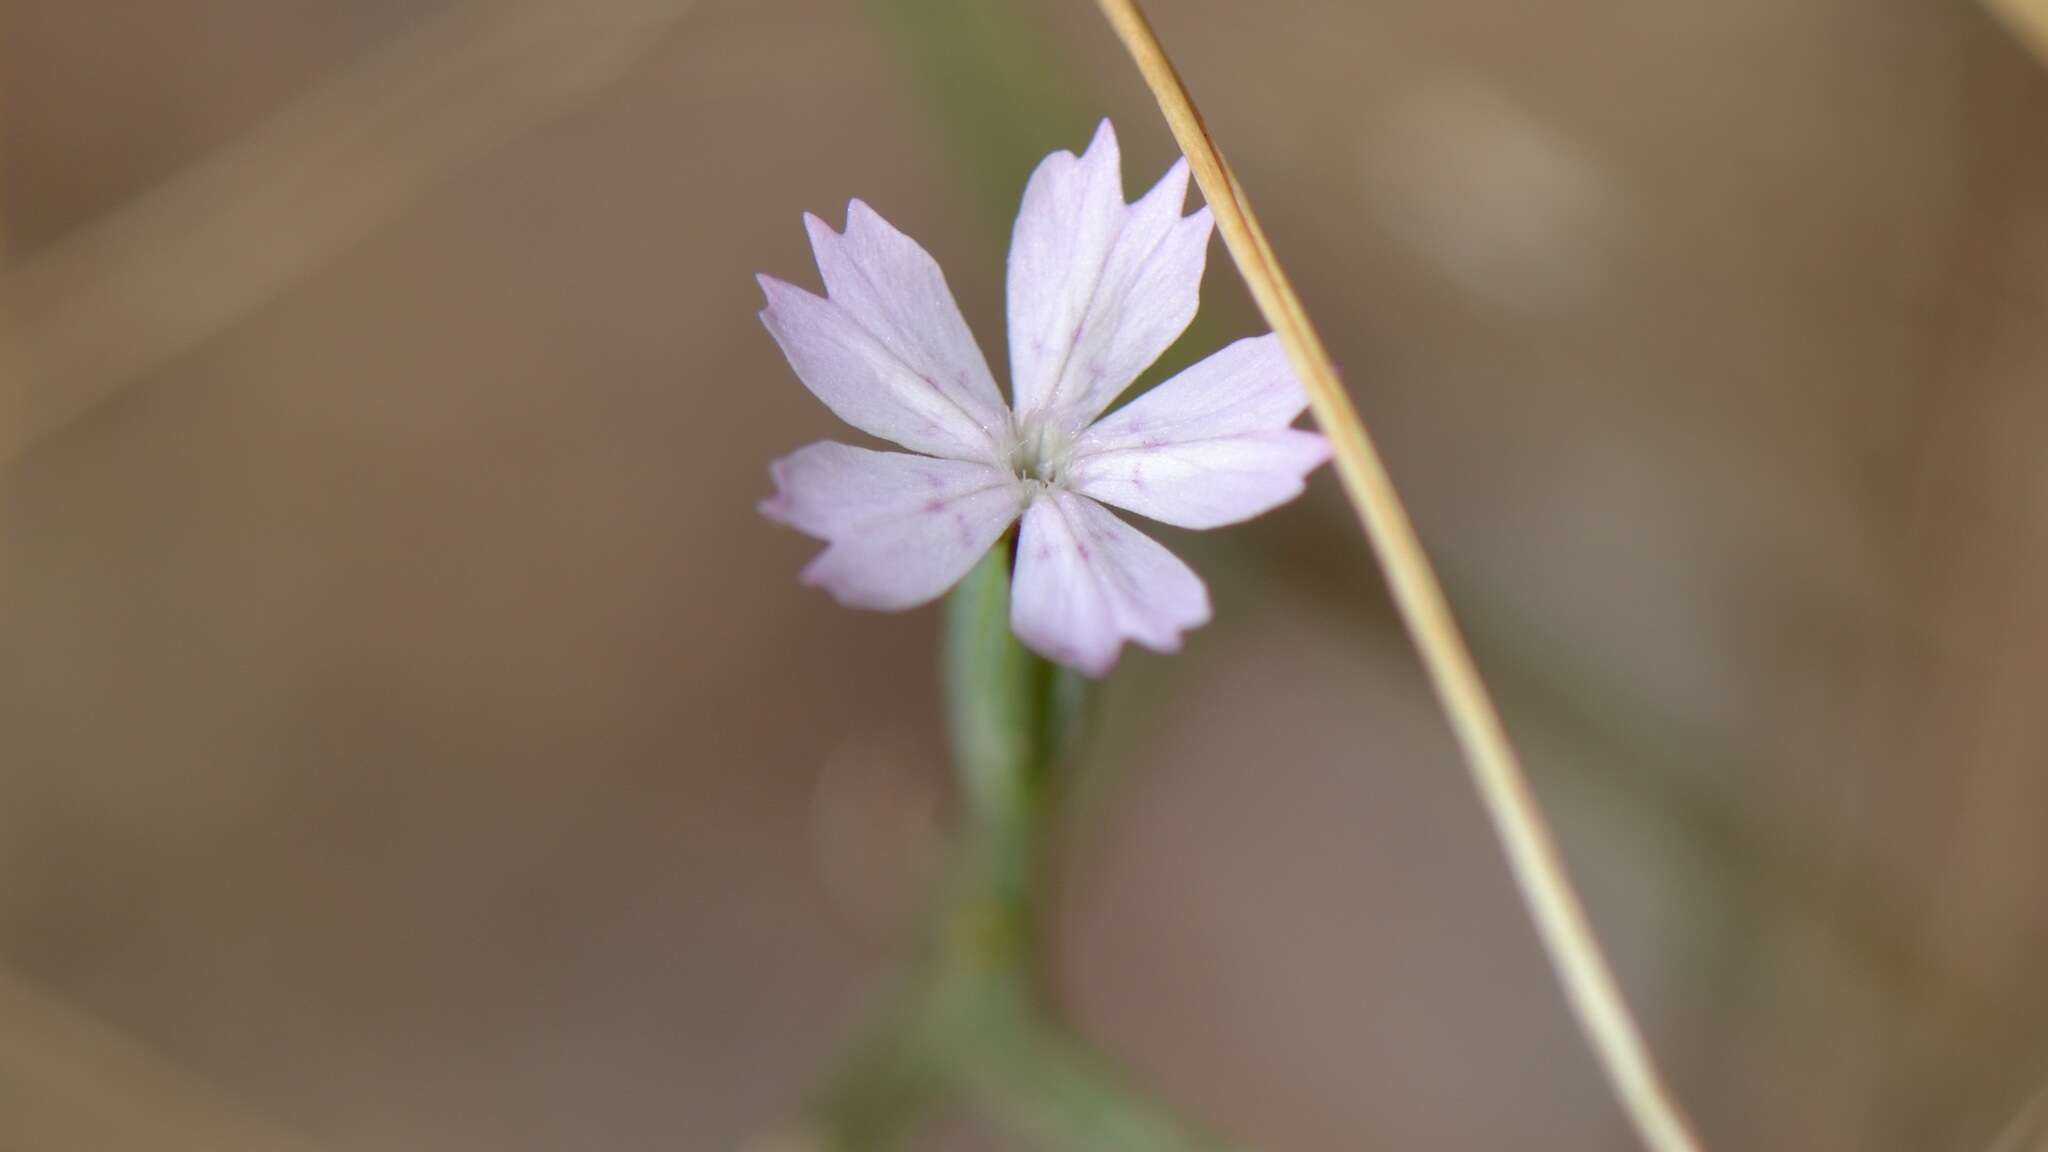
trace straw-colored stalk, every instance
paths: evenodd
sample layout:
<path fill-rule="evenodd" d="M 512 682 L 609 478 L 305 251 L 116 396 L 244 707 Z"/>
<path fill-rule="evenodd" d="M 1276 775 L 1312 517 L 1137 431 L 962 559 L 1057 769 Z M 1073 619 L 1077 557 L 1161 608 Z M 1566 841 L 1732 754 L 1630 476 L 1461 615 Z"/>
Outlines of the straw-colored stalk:
<path fill-rule="evenodd" d="M 1253 214 L 1247 198 L 1216 146 L 1168 56 L 1135 0 L 1097 0 L 1136 64 L 1188 161 L 1226 244 L 1261 311 L 1278 335 L 1307 390 L 1314 418 L 1329 439 L 1340 480 L 1385 573 L 1394 600 L 1443 707 L 1507 856 L 1512 872 L 1574 1012 L 1614 1091 L 1645 1144 L 1656 1152 L 1697 1152 L 1698 1142 L 1662 1080 L 1586 919 L 1549 830 L 1404 506 L 1324 347 Z"/>
<path fill-rule="evenodd" d="M 2044 63 L 2048 63 L 2048 0 L 1986 0 L 1986 6 L 2014 32 Z"/>

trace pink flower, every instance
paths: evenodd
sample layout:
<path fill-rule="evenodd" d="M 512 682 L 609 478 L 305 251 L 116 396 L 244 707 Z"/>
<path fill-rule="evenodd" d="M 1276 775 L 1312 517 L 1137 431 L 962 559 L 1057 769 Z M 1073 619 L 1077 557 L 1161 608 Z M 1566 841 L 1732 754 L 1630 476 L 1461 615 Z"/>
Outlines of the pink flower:
<path fill-rule="evenodd" d="M 1289 427 L 1307 401 L 1274 336 L 1239 340 L 1106 417 L 1101 414 L 1183 331 L 1194 315 L 1212 223 L 1208 208 L 1181 216 L 1189 173 L 1181 160 L 1135 204 L 1124 201 L 1117 141 L 1106 120 L 1083 156 L 1060 151 L 1045 158 L 1027 183 L 1008 257 L 1008 318 L 1014 404 L 1006 404 L 932 257 L 856 199 L 842 234 L 806 215 L 826 298 L 763 275 L 764 321 L 804 384 L 848 424 L 919 454 L 880 452 L 833 442 L 812 443 L 771 466 L 778 493 L 761 504 L 763 514 L 829 543 L 802 574 L 849 606 L 898 611 L 931 601 L 951 587 L 1022 517 L 1012 588 L 1012 630 L 1032 650 L 1095 677 L 1108 672 L 1127 638 L 1159 651 L 1177 651 L 1182 633 L 1210 618 L 1207 589 L 1186 563 L 1103 507 L 1106 503 L 1169 525 L 1204 529 L 1249 519 L 1295 497 L 1329 450 L 1322 436 Z"/>

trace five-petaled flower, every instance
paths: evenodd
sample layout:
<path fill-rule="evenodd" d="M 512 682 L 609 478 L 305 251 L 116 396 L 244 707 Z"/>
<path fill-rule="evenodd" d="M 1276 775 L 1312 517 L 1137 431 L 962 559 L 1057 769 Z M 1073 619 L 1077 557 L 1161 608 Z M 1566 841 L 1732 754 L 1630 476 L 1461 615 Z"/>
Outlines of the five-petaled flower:
<path fill-rule="evenodd" d="M 1188 174 L 1183 159 L 1137 202 L 1125 203 L 1117 141 L 1105 120 L 1083 156 L 1057 151 L 1042 161 L 1025 188 L 1008 258 L 1007 301 L 1013 403 L 1007 407 L 934 259 L 860 201 L 852 201 L 843 234 L 808 214 L 805 221 L 827 293 L 823 298 L 765 275 L 763 320 L 805 385 L 848 424 L 917 453 L 880 452 L 832 442 L 813 443 L 772 465 L 778 493 L 761 504 L 763 514 L 829 543 L 802 574 L 851 606 L 897 611 L 926 603 L 949 589 L 1022 517 L 1012 585 L 1012 629 L 1034 651 L 1096 677 L 1111 668 L 1126 638 L 1161 651 L 1178 650 L 1182 632 L 1206 622 L 1211 610 L 1204 584 L 1182 560 L 1102 507 L 1105 503 L 1176 527 L 1209 528 L 1249 519 L 1295 497 L 1329 450 L 1322 436 L 1289 427 L 1306 405 L 1304 393 L 1273 336 L 1239 340 L 1105 417 L 1102 412 L 1182 333 L 1194 315 L 1213 222 L 1207 207 L 1182 217 Z"/>

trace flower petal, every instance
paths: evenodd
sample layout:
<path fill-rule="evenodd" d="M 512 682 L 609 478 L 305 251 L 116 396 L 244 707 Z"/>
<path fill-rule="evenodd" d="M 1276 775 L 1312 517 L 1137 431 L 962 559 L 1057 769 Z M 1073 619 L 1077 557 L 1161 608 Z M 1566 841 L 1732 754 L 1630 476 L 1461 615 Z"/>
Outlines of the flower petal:
<path fill-rule="evenodd" d="M 847 423 L 917 451 L 958 459 L 995 461 L 1010 420 L 1001 395 L 934 259 L 858 199 L 850 204 L 845 234 L 836 233 L 814 215 L 804 217 L 828 296 L 824 299 L 768 276 L 759 278 L 769 303 L 761 318 L 806 386 Z"/>
<path fill-rule="evenodd" d="M 1160 651 L 1178 651 L 1182 632 L 1209 620 L 1208 593 L 1199 577 L 1165 547 L 1129 526 L 1094 501 L 1055 489 L 1035 500 L 1024 514 L 1013 585 L 1012 629 L 1024 644 L 1048 658 L 1098 677 L 1111 669 L 1126 638 Z"/>
<path fill-rule="evenodd" d="M 770 466 L 779 491 L 759 506 L 763 515 L 830 543 L 803 571 L 804 582 L 825 587 L 840 602 L 863 609 L 902 610 L 931 601 L 957 582 L 1017 518 L 1024 497 L 1013 475 L 985 464 L 876 451 L 824 441 L 801 449 Z"/>
<path fill-rule="evenodd" d="M 1059 151 L 1044 159 L 1027 184 L 1009 252 L 1007 292 L 1014 407 L 1020 415 L 1042 410 L 1059 412 L 1070 432 L 1092 420 L 1177 338 L 1195 314 L 1212 224 L 1207 208 L 1181 217 L 1188 177 L 1186 161 L 1178 161 L 1150 192 L 1133 204 L 1124 203 L 1118 146 L 1111 126 L 1105 119 L 1084 156 Z"/>
<path fill-rule="evenodd" d="M 1074 491 L 1162 522 L 1189 528 L 1209 528 L 1250 519 L 1301 494 L 1306 474 L 1329 458 L 1329 446 L 1321 435 L 1288 427 L 1308 401 L 1275 336 L 1242 339 L 1194 365 L 1087 429 L 1076 441 L 1068 482 Z"/>

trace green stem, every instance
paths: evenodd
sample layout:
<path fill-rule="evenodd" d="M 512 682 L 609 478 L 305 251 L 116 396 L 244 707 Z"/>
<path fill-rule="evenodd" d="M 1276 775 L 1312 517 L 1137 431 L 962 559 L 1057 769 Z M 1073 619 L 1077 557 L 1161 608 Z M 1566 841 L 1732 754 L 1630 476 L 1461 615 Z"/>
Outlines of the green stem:
<path fill-rule="evenodd" d="M 1128 1089 L 1112 1069 L 1072 1039 L 1043 1024 L 1018 1019 L 1014 1027 L 998 1030 L 983 1041 L 968 1080 L 976 1095 L 1001 1120 L 1038 1139 L 1043 1146 L 1087 1152 L 1225 1152 L 1226 1146 L 1200 1136 L 1167 1110 Z"/>
<path fill-rule="evenodd" d="M 911 982 L 901 1002 L 870 1030 L 845 1060 L 816 1109 L 816 1124 L 823 1148 L 836 1152 L 878 1152 L 895 1147 L 926 1111 L 952 1088 L 954 1053 L 964 1040 L 975 997 L 970 989 L 964 989 L 941 967 L 933 966 Z"/>
<path fill-rule="evenodd" d="M 1029 935 L 1041 815 L 1050 765 L 1063 749 L 1064 735 L 1048 730 L 1054 672 L 1051 665 L 1024 649 L 1011 634 L 1008 617 L 1010 543 L 1005 539 L 966 576 L 948 600 L 943 664 L 947 716 L 966 823 L 965 876 L 970 901 L 996 902 L 984 910 L 999 917 L 1009 929 Z M 1005 952 L 1014 955 L 1022 942 L 1013 940 Z"/>
<path fill-rule="evenodd" d="M 947 711 L 966 824 L 960 854 L 935 931 L 931 957 L 910 984 L 909 994 L 856 1050 L 818 1108 L 824 1146 L 837 1152 L 876 1152 L 893 1147 L 930 1105 L 951 1090 L 965 1089 L 1002 1119 L 1058 1147 L 1103 1152 L 1194 1152 L 1215 1147 L 1191 1137 L 1173 1117 L 1124 1090 L 1096 1060 L 1045 1022 L 1035 968 L 1042 849 L 1053 792 L 1051 772 L 1076 741 L 1086 681 L 1024 650 L 1008 627 L 1011 544 L 1006 540 L 970 572 L 948 600 L 944 664 Z"/>

